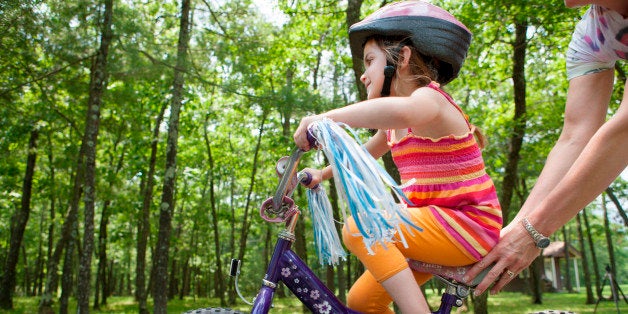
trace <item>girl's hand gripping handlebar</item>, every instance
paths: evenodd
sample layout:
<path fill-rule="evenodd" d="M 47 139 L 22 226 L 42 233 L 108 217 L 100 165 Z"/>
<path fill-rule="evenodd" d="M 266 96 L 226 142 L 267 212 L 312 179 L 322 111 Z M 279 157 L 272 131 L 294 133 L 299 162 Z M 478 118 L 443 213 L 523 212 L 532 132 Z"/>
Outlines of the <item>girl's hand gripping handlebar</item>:
<path fill-rule="evenodd" d="M 299 178 L 296 170 L 301 157 L 306 151 L 295 146 L 292 153 L 289 157 L 282 157 L 278 162 L 276 166 L 276 173 L 281 177 L 280 182 L 273 197 L 266 200 L 262 205 L 260 209 L 260 215 L 266 220 L 272 222 L 281 222 L 287 217 L 286 212 L 293 210 L 294 202 L 290 197 L 298 182 L 309 177 L 311 183 L 311 174 L 305 172 L 305 177 Z M 307 138 L 312 148 L 316 146 L 316 139 L 307 131 Z M 276 216 L 272 219 L 270 216 Z"/>

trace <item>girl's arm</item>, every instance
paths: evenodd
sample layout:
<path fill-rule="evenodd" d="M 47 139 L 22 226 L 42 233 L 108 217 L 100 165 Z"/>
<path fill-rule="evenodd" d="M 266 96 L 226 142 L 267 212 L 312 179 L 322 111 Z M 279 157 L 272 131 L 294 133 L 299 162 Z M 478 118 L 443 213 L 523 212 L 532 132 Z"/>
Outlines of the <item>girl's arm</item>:
<path fill-rule="evenodd" d="M 322 114 L 303 118 L 294 135 L 295 144 L 305 150 L 309 150 L 309 144 L 307 140 L 306 133 L 307 129 L 312 122 L 325 118 L 344 123 L 354 128 L 366 128 L 383 130 L 388 129 L 402 129 L 423 126 L 435 119 L 440 113 L 440 106 L 439 101 L 447 101 L 441 96 L 444 100 L 434 97 L 437 92 L 427 88 L 419 88 L 413 92 L 410 96 L 404 97 L 387 97 L 368 100 L 326 112 Z"/>

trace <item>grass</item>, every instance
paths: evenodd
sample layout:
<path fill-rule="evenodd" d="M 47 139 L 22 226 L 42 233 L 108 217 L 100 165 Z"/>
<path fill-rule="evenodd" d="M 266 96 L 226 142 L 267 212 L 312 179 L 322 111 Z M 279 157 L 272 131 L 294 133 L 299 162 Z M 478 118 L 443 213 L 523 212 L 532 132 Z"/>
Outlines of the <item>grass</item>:
<path fill-rule="evenodd" d="M 545 310 L 556 310 L 571 311 L 579 314 L 594 313 L 595 304 L 589 305 L 585 304 L 586 296 L 584 292 L 578 293 L 544 293 L 542 305 L 532 305 L 530 296 L 519 293 L 505 292 L 489 297 L 489 313 L 493 314 L 530 313 Z M 170 301 L 168 307 L 168 313 L 182 313 L 189 310 L 207 307 L 219 307 L 218 299 L 196 298 L 186 298 L 182 300 L 176 299 Z M 112 297 L 107 300 L 109 305 L 98 310 L 91 310 L 90 313 L 138 313 L 137 305 L 132 297 Z M 32 297 L 15 297 L 14 302 L 14 309 L 10 311 L 0 309 L 0 314 L 9 313 L 37 313 L 38 298 Z M 275 299 L 275 308 L 270 312 L 274 314 L 283 314 L 306 313 L 296 298 Z M 596 314 L 615 314 L 617 310 L 613 301 L 601 301 L 598 306 Z M 427 293 L 429 304 L 439 304 L 440 296 L 428 290 Z M 238 299 L 239 303 L 230 307 L 247 313 L 251 308 Z M 620 313 L 628 313 L 628 304 L 621 298 L 618 303 Z M 76 313 L 76 299 L 71 299 L 69 313 Z M 473 313 L 472 309 L 465 307 L 458 309 L 457 313 Z M 628 286 L 622 285 L 622 291 L 628 291 Z M 149 309 L 152 313 L 152 304 L 149 304 Z M 58 303 L 54 311 L 58 312 Z"/>

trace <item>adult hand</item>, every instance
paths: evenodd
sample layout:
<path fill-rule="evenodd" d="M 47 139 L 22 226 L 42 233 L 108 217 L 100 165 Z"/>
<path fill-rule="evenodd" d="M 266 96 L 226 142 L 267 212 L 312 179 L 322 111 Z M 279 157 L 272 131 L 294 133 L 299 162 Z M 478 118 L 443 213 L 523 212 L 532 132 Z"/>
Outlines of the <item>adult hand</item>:
<path fill-rule="evenodd" d="M 318 115 L 308 116 L 303 118 L 293 136 L 296 145 L 302 150 L 307 151 L 311 148 L 308 139 L 307 135 L 308 129 L 311 123 L 318 120 L 322 119 L 322 117 Z"/>
<path fill-rule="evenodd" d="M 515 220 L 501 231 L 500 241 L 491 251 L 468 271 L 463 279 L 465 282 L 469 283 L 488 265 L 495 264 L 480 283 L 474 290 L 474 295 L 481 295 L 491 284 L 496 283 L 491 289 L 491 294 L 496 294 L 522 271 L 530 265 L 535 258 L 539 255 L 541 250 L 537 248 L 532 239 L 522 225 L 519 220 Z"/>

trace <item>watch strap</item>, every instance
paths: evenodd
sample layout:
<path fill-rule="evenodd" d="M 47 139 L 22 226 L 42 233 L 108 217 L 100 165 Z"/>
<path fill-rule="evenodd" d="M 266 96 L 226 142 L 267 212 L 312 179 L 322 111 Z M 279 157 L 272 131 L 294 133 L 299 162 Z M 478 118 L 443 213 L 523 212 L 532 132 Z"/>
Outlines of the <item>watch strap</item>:
<path fill-rule="evenodd" d="M 546 248 L 549 243 L 549 238 L 536 230 L 529 221 L 527 217 L 526 217 L 521 220 L 523 226 L 533 240 L 535 244 L 538 248 Z"/>

